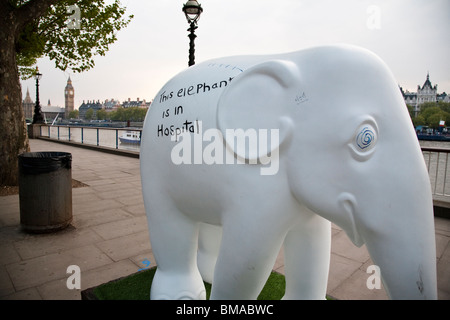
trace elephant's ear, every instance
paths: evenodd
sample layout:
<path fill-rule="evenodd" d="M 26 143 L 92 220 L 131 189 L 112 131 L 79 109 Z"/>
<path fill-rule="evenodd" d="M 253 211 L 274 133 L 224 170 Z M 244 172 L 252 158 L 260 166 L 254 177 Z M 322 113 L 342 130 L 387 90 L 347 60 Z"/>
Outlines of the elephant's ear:
<path fill-rule="evenodd" d="M 296 91 L 300 88 L 299 70 L 295 64 L 289 61 L 281 60 L 272 60 L 253 66 L 237 76 L 231 81 L 222 94 L 218 102 L 217 117 L 218 128 L 222 133 L 227 145 L 235 154 L 239 158 L 247 160 L 259 160 L 282 145 L 292 134 L 293 126 L 288 108 L 294 104 Z M 260 146 L 261 138 L 265 134 L 271 137 L 269 145 L 269 137 L 265 146 Z M 235 143 L 236 139 L 240 139 L 243 132 L 248 139 L 248 143 Z M 252 138 L 256 134 L 259 143 L 252 143 Z"/>

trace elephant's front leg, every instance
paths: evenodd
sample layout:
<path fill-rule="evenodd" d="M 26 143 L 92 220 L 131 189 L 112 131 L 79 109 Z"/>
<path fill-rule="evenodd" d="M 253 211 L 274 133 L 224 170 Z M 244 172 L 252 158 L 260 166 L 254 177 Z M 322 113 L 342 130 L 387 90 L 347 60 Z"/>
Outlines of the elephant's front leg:
<path fill-rule="evenodd" d="M 309 210 L 305 209 L 300 220 L 287 234 L 284 244 L 286 291 L 283 299 L 294 299 L 299 300 L 308 299 L 321 300 L 325 299 L 328 279 L 330 259 L 331 241 L 331 223 L 318 215 L 312 214 Z"/>
<path fill-rule="evenodd" d="M 279 223 L 272 223 L 262 218 L 258 221 L 254 218 L 252 222 L 246 223 L 224 224 L 221 244 L 218 258 L 216 264 L 214 274 L 214 280 L 211 295 L 211 299 L 224 300 L 256 300 L 270 274 L 283 241 L 287 227 Z M 242 213 L 241 216 L 246 214 Z"/>

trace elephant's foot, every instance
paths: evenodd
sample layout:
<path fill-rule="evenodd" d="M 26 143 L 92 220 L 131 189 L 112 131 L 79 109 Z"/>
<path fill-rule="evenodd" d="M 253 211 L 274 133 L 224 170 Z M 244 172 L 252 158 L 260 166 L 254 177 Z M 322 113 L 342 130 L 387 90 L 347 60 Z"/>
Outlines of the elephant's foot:
<path fill-rule="evenodd" d="M 309 291 L 302 294 L 290 294 L 286 293 L 282 298 L 281 300 L 326 300 L 326 295 L 318 295 L 313 292 L 309 292 Z"/>
<path fill-rule="evenodd" d="M 167 273 L 165 274 L 157 270 L 154 278 L 152 284 L 150 298 L 153 300 L 206 300 L 206 291 L 202 280 L 199 274 L 180 275 L 179 273 Z"/>
<path fill-rule="evenodd" d="M 196 294 L 196 293 L 186 291 L 175 293 L 174 295 L 170 295 L 165 293 L 161 293 L 160 295 L 155 295 L 154 297 L 152 292 L 151 299 L 154 300 L 206 300 L 206 292 L 204 288 Z"/>

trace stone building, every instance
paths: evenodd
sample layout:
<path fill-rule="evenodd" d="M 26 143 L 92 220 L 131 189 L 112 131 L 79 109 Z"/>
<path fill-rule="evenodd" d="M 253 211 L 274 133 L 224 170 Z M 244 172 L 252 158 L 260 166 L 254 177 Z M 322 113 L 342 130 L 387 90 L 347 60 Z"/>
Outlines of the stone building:
<path fill-rule="evenodd" d="M 31 99 L 28 88 L 27 87 L 27 91 L 26 96 L 22 103 L 24 114 L 24 115 L 26 119 L 31 119 L 32 121 L 34 110 L 35 104 Z"/>
<path fill-rule="evenodd" d="M 138 98 L 134 101 L 131 100 L 131 98 L 127 98 L 129 99 L 127 100 L 122 103 L 122 107 L 124 108 L 135 107 L 145 108 L 149 108 L 151 102 L 146 102 L 146 100 L 141 100 Z"/>
<path fill-rule="evenodd" d="M 405 91 L 400 87 L 402 93 L 406 104 L 412 106 L 416 115 L 420 112 L 420 107 L 423 103 L 443 101 L 444 102 L 450 102 L 450 97 L 445 92 L 440 94 L 437 93 L 437 85 L 433 86 L 430 80 L 429 73 L 427 73 L 426 80 L 422 86 L 418 85 L 417 88 L 417 92 L 413 92 Z"/>
<path fill-rule="evenodd" d="M 97 118 L 96 117 L 97 111 L 103 108 L 103 104 L 98 101 L 97 102 L 93 101 L 89 101 L 89 99 L 86 103 L 83 99 L 83 102 L 81 106 L 79 108 L 79 118 L 82 119 L 86 119 L 86 112 L 90 109 L 94 110 L 93 111 L 93 119 Z"/>
<path fill-rule="evenodd" d="M 103 104 L 106 111 L 109 112 L 115 110 L 120 107 L 121 107 L 121 105 L 119 101 L 113 98 L 111 99 L 106 99 L 104 103 Z"/>
<path fill-rule="evenodd" d="M 41 110 L 42 116 L 43 116 L 46 123 L 52 123 L 57 120 L 60 121 L 57 119 L 63 119 L 65 115 L 65 108 L 64 108 L 57 106 L 52 106 L 49 98 L 48 100 L 48 104 L 45 106 L 41 106 Z"/>

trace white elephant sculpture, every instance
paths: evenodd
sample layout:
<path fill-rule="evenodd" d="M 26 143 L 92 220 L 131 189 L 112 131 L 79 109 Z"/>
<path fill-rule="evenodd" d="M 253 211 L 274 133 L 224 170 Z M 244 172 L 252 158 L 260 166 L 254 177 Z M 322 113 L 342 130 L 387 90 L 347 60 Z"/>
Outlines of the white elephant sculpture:
<path fill-rule="evenodd" d="M 386 65 L 375 55 L 367 50 L 351 46 L 340 45 L 313 48 L 288 54 L 227 57 L 204 62 L 184 70 L 169 81 L 156 96 L 145 118 L 140 155 L 143 194 L 152 249 L 158 266 L 151 290 L 151 299 L 206 299 L 202 276 L 212 282 L 211 299 L 256 299 L 269 275 L 282 245 L 285 251 L 286 299 L 325 299 L 329 267 L 331 234 L 330 221 L 341 227 L 357 247 L 365 244 L 374 263 L 380 267 L 383 284 L 391 299 L 437 299 L 434 223 L 431 190 L 425 163 L 405 104 L 396 81 Z"/>

